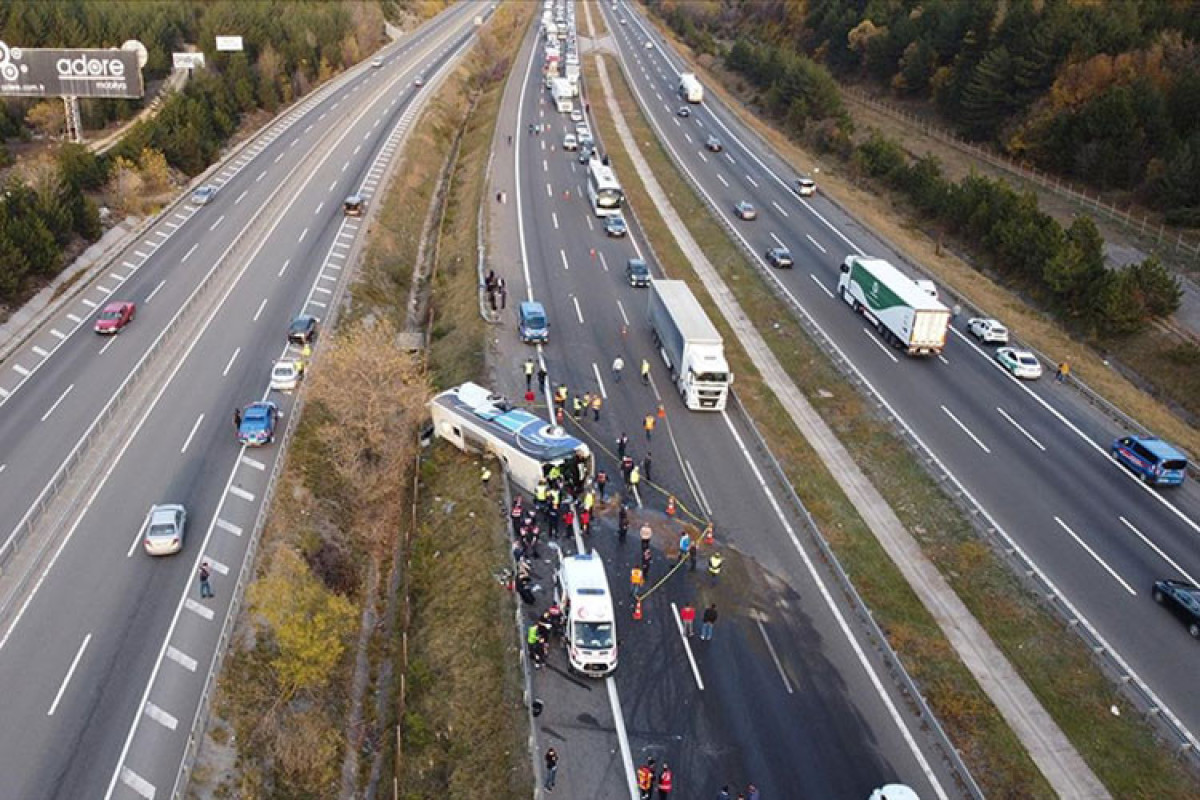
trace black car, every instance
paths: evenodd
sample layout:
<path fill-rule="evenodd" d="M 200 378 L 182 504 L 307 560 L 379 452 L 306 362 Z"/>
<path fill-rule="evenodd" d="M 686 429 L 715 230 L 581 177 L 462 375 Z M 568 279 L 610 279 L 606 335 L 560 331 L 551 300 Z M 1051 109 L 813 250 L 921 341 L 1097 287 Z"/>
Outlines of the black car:
<path fill-rule="evenodd" d="M 643 288 L 648 287 L 650 282 L 650 273 L 646 264 L 642 259 L 632 258 L 627 260 L 625 273 L 629 286 Z"/>
<path fill-rule="evenodd" d="M 1168 608 L 1183 621 L 1192 637 L 1200 639 L 1200 588 L 1185 581 L 1170 579 L 1156 581 L 1151 595 L 1156 602 Z"/>
<path fill-rule="evenodd" d="M 620 214 L 608 216 L 605 221 L 604 226 L 605 233 L 609 236 L 614 237 L 624 237 L 627 233 L 627 226 L 625 221 Z"/>
<path fill-rule="evenodd" d="M 791 268 L 794 264 L 793 259 L 788 249 L 784 247 L 773 247 L 766 250 L 766 259 L 773 267 L 780 268 Z"/>
<path fill-rule="evenodd" d="M 317 335 L 319 320 L 314 316 L 302 315 L 293 319 L 288 328 L 288 342 L 299 345 L 310 344 L 314 341 Z"/>

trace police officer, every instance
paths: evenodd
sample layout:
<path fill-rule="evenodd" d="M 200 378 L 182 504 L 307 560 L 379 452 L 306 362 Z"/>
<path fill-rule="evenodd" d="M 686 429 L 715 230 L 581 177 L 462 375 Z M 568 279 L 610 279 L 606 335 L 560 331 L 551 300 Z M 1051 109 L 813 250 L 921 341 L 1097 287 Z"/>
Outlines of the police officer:
<path fill-rule="evenodd" d="M 527 392 L 531 391 L 533 377 L 536 365 L 534 359 L 530 358 L 524 362 L 524 373 Z"/>
<path fill-rule="evenodd" d="M 719 552 L 715 552 L 709 557 L 708 571 L 713 581 L 715 582 L 719 576 L 723 565 L 723 558 Z"/>

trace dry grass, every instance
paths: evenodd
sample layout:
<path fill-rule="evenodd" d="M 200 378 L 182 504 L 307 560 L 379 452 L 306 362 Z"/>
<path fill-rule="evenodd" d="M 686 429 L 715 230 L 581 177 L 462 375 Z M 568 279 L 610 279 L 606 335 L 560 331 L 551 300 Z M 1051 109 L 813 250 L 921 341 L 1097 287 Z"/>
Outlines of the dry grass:
<path fill-rule="evenodd" d="M 1119 719 L 1106 712 L 1115 694 L 1080 642 L 1026 590 L 986 544 L 980 542 L 963 515 L 868 404 L 847 383 L 777 301 L 719 226 L 710 223 L 707 209 L 678 175 L 618 74 L 614 89 L 620 106 L 656 176 L 701 247 L 733 291 L 750 319 L 760 320 L 759 329 L 793 380 L 836 432 L 910 530 L 1115 795 L 1123 797 L 1188 797 L 1193 786 L 1178 763 L 1162 752 L 1150 731 L 1128 707 Z M 1048 797 L 1053 794 L 1017 740 L 946 642 L 945 638 L 811 448 L 794 427 L 710 303 L 641 185 L 627 177 L 625 189 L 667 273 L 691 282 L 725 335 L 741 398 L 773 446 L 773 450 L 909 670 L 986 792 L 993 796 Z M 604 142 L 621 175 L 634 175 L 602 102 L 592 104 Z M 590 58 L 586 66 L 590 87 L 598 85 Z"/>

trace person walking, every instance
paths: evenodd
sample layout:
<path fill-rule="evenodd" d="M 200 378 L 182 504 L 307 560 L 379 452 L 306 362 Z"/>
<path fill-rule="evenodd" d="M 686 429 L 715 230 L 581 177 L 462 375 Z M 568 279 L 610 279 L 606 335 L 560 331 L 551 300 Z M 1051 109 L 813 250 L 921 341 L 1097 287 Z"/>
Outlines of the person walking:
<path fill-rule="evenodd" d="M 537 381 L 540 389 L 545 390 L 547 373 L 543 366 L 539 365 L 537 369 Z"/>
<path fill-rule="evenodd" d="M 689 552 L 691 548 L 691 537 L 686 529 L 681 532 L 678 547 L 679 551 L 678 556 L 678 563 L 689 557 Z"/>
<path fill-rule="evenodd" d="M 580 419 L 583 408 L 583 400 L 578 394 L 572 398 L 572 412 L 573 418 L 577 421 L 581 420 Z"/>
<path fill-rule="evenodd" d="M 652 481 L 652 455 L 649 450 L 643 458 L 642 467 L 642 471 L 647 481 Z"/>
<path fill-rule="evenodd" d="M 746 800 L 760 800 L 760 793 L 755 784 L 748 784 L 746 791 Z"/>
<path fill-rule="evenodd" d="M 1069 376 L 1070 370 L 1070 366 L 1067 361 L 1063 361 L 1058 366 L 1055 376 L 1056 382 L 1063 383 Z"/>
<path fill-rule="evenodd" d="M 643 425 L 647 442 L 651 442 L 652 436 L 656 421 L 654 414 L 647 414 L 644 419 Z"/>
<path fill-rule="evenodd" d="M 241 421 L 242 417 L 242 412 L 240 408 L 235 408 L 233 416 L 233 420 L 235 431 L 240 430 Z"/>
<path fill-rule="evenodd" d="M 715 583 L 719 577 L 723 564 L 723 559 L 719 552 L 715 552 L 709 557 L 708 570 L 711 580 Z"/>
<path fill-rule="evenodd" d="M 618 525 L 618 536 L 621 543 L 625 541 L 629 525 L 628 508 L 623 502 L 619 510 Z"/>
<path fill-rule="evenodd" d="M 681 625 L 685 633 L 689 638 L 693 636 L 693 629 L 695 617 L 695 608 L 689 603 L 680 608 L 679 615 Z"/>
<path fill-rule="evenodd" d="M 506 308 L 507 293 L 506 280 L 504 277 L 499 277 L 497 281 L 497 293 L 499 297 L 500 305 L 500 309 L 503 310 Z"/>
<path fill-rule="evenodd" d="M 597 393 L 592 397 L 591 406 L 593 413 L 595 423 L 600 420 L 600 414 L 602 403 L 602 399 L 601 394 Z"/>
<path fill-rule="evenodd" d="M 635 491 L 640 481 L 640 474 L 637 466 L 635 464 L 631 470 L 629 476 L 629 484 L 631 489 Z"/>
<path fill-rule="evenodd" d="M 608 480 L 606 472 L 603 469 L 597 472 L 595 479 L 595 486 L 601 502 L 606 501 L 606 493 Z"/>
<path fill-rule="evenodd" d="M 637 783 L 641 800 L 651 800 L 654 784 L 655 777 L 653 769 L 654 760 L 651 758 L 644 764 L 638 767 L 636 773 Z"/>
<path fill-rule="evenodd" d="M 547 791 L 553 791 L 556 783 L 556 776 L 559 759 L 555 749 L 552 747 L 546 751 L 544 758 L 545 762 L 545 777 L 544 786 Z"/>
<path fill-rule="evenodd" d="M 640 535 L 641 549 L 644 551 L 650 549 L 653 534 L 652 529 L 649 523 L 644 523 L 640 530 Z"/>
<path fill-rule="evenodd" d="M 642 549 L 641 560 L 641 567 L 643 576 L 647 581 L 649 578 L 651 565 L 653 557 L 652 551 L 648 546 Z"/>
<path fill-rule="evenodd" d="M 650 379 L 650 364 L 648 360 L 642 358 L 640 370 L 640 374 L 643 385 L 649 385 Z"/>
<path fill-rule="evenodd" d="M 532 390 L 532 382 L 536 367 L 535 359 L 529 358 L 524 363 L 524 373 L 526 388 L 527 393 Z"/>
<path fill-rule="evenodd" d="M 673 773 L 668 764 L 664 762 L 658 776 L 657 783 L 658 794 L 659 800 L 670 800 L 671 794 L 673 787 Z"/>
<path fill-rule="evenodd" d="M 628 435 L 623 431 L 616 441 L 618 453 L 618 459 L 624 460 L 626 454 L 626 450 L 628 443 Z"/>
<path fill-rule="evenodd" d="M 201 598 L 212 598 L 214 595 L 210 582 L 210 569 L 208 561 L 203 561 L 200 567 L 198 574 Z"/>
<path fill-rule="evenodd" d="M 718 618 L 718 611 L 715 603 L 712 603 L 704 612 L 702 618 L 701 640 L 706 641 L 711 641 L 713 634 L 714 626 Z"/>
<path fill-rule="evenodd" d="M 618 355 L 612 362 L 612 372 L 615 383 L 620 383 L 624 366 L 624 361 L 622 357 Z"/>

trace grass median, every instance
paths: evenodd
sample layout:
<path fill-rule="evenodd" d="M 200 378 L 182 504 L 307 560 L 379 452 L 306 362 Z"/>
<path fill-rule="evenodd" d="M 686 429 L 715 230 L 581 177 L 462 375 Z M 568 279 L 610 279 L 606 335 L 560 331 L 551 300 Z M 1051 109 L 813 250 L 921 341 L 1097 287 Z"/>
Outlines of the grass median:
<path fill-rule="evenodd" d="M 1194 795 L 1192 777 L 1177 760 L 1161 749 L 1151 730 L 1117 695 L 1082 643 L 1025 588 L 985 541 L 974 532 L 970 521 L 922 467 L 888 422 L 847 382 L 780 303 L 681 176 L 641 114 L 614 58 L 607 57 L 617 102 L 656 177 L 682 219 L 799 388 L 837 434 L 924 549 L 1115 796 L 1184 798 Z M 740 396 L 863 597 L 984 790 L 993 796 L 1050 797 L 1050 789 L 1009 728 L 952 650 L 944 636 L 811 448 L 791 423 L 708 298 L 634 172 L 602 102 L 591 104 L 602 137 L 631 203 L 666 272 L 691 283 L 725 337 Z M 584 69 L 589 88 L 600 90 L 591 54 Z M 1114 703 L 1123 713 L 1118 718 L 1108 711 Z"/>

